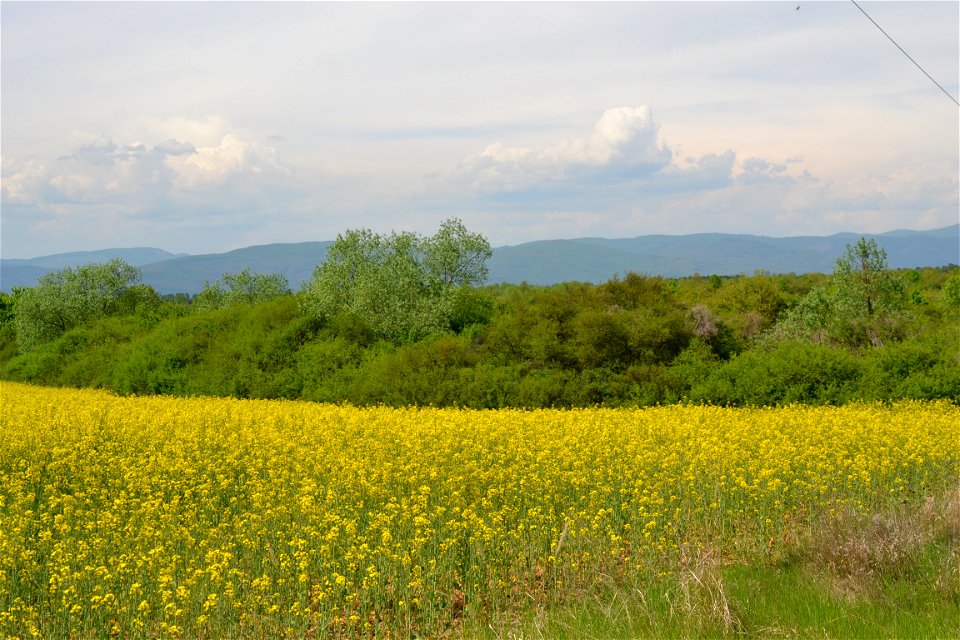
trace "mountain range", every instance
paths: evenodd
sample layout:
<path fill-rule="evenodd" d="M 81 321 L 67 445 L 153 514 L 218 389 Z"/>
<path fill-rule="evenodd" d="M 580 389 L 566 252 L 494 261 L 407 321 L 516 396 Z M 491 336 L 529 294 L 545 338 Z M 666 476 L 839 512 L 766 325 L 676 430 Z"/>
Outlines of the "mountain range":
<path fill-rule="evenodd" d="M 489 263 L 489 283 L 521 283 L 548 285 L 566 281 L 603 282 L 628 272 L 677 278 L 697 274 L 734 275 L 762 270 L 772 273 L 830 272 L 847 245 L 855 243 L 861 237 L 874 238 L 887 253 L 890 268 L 936 267 L 960 263 L 960 224 L 928 231 L 897 230 L 881 234 L 842 233 L 826 236 L 773 237 L 714 233 L 685 235 L 650 235 L 619 239 L 589 238 L 538 241 L 495 248 Z M 315 266 L 323 262 L 331 241 L 256 245 L 223 253 L 196 255 L 175 254 L 156 248 L 123 248 L 58 254 L 28 259 L 0 259 L 0 290 L 9 293 L 14 287 L 33 286 L 44 273 L 92 262 L 101 262 L 118 257 L 141 269 L 143 281 L 162 294 L 199 292 L 206 282 L 215 282 L 225 273 L 237 273 L 248 267 L 253 272 L 283 274 L 294 289 L 311 276 Z"/>

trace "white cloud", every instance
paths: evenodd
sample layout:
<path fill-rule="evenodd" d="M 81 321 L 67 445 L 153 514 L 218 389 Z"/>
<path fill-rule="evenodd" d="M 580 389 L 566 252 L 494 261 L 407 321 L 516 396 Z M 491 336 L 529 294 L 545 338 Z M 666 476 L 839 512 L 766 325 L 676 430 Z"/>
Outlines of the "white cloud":
<path fill-rule="evenodd" d="M 2 166 L 2 182 L 0 182 L 0 193 L 2 193 L 2 201 L 6 204 L 28 204 L 33 202 L 36 195 L 48 181 L 47 171 L 45 165 L 35 158 L 30 158 L 20 162 L 4 157 L 0 166 Z"/>
<path fill-rule="evenodd" d="M 161 153 L 170 156 L 189 155 L 197 152 L 196 148 L 193 144 L 186 142 L 181 142 L 172 138 L 164 142 L 156 145 L 155 149 Z"/>
<path fill-rule="evenodd" d="M 154 144 L 137 141 L 119 143 L 107 135 L 89 138 L 50 163 L 34 158 L 20 160 L 4 156 L 2 166 L 2 191 L 5 249 L 12 239 L 27 237 L 69 245 L 79 237 L 102 240 L 115 236 L 121 245 L 125 234 L 140 237 L 139 244 L 165 233 L 177 237 L 187 228 L 204 229 L 213 225 L 254 228 L 300 195 L 292 181 L 292 171 L 282 162 L 276 149 L 269 144 L 234 133 L 227 133 L 214 145 L 198 146 L 189 141 L 172 138 Z"/>
<path fill-rule="evenodd" d="M 193 145 L 206 146 L 216 145 L 232 130 L 224 117 L 217 114 L 213 114 L 198 118 L 177 116 L 178 117 L 160 117 L 140 116 L 123 119 L 113 127 L 117 136 L 127 139 L 167 140 L 189 140 Z"/>
<path fill-rule="evenodd" d="M 174 250 L 211 250 L 270 240 L 326 239 L 349 227 L 434 229 L 438 220 L 457 214 L 498 243 L 587 234 L 613 236 L 648 232 L 755 231 L 781 235 L 861 228 L 939 226 L 956 222 L 958 161 L 956 108 L 848 3 L 809 3 L 798 12 L 780 3 L 402 3 L 383 5 L 340 3 L 3 3 L 3 247 L 26 256 L 77 248 L 111 229 L 120 244 L 159 242 L 165 236 Z M 871 14 L 956 96 L 958 3 L 878 3 Z M 45 217 L 69 232 L 58 247 L 20 223 Z"/>
<path fill-rule="evenodd" d="M 606 172 L 611 172 L 622 180 L 659 170 L 670 162 L 672 153 L 658 141 L 658 127 L 647 106 L 611 108 L 604 112 L 590 136 L 552 143 L 524 146 L 508 146 L 502 143 L 489 144 L 483 152 L 465 159 L 458 168 L 456 178 L 484 190 L 497 191 L 512 191 L 544 182 L 568 182 L 587 177 L 595 179 Z"/>
<path fill-rule="evenodd" d="M 61 156 L 49 167 L 39 160 L 29 159 L 21 162 L 5 158 L 3 168 L 3 192 L 5 202 L 34 202 L 39 205 L 50 199 L 50 187 L 64 198 L 89 202 L 112 198 L 111 194 L 126 196 L 158 195 L 162 192 L 176 197 L 182 193 L 213 189 L 232 181 L 248 190 L 270 186 L 267 182 L 287 179 L 293 172 L 280 161 L 278 151 L 270 145 L 229 133 L 215 145 L 197 147 L 193 143 L 172 138 L 154 145 L 137 142 L 119 145 L 109 136 L 102 135 Z"/>
<path fill-rule="evenodd" d="M 658 137 L 659 127 L 646 107 L 607 109 L 590 135 L 568 140 L 539 142 L 522 146 L 497 143 L 459 163 L 449 181 L 448 207 L 468 198 L 470 211 L 499 217 L 503 232 L 491 231 L 494 242 L 512 243 L 548 237 L 575 237 L 584 235 L 629 236 L 650 233 L 683 234 L 707 230 L 774 235 L 817 235 L 853 230 L 877 232 L 910 225 L 898 222 L 906 212 L 914 212 L 917 228 L 943 227 L 956 221 L 957 181 L 949 165 L 900 168 L 888 172 L 873 168 L 854 181 L 812 174 L 801 154 L 775 159 L 753 155 L 738 157 L 737 151 L 709 152 L 697 157 L 683 157 Z M 444 202 L 432 203 L 440 211 Z"/>
<path fill-rule="evenodd" d="M 864 176 L 859 180 L 834 181 L 791 166 L 799 163 L 796 159 L 774 162 L 750 157 L 739 164 L 737 175 L 721 188 L 688 190 L 660 198 L 635 198 L 629 223 L 647 233 L 693 233 L 708 229 L 730 232 L 778 236 L 801 235 L 825 235 L 846 231 L 877 233 L 897 228 L 930 229 L 956 223 L 957 178 L 943 178 L 945 167 L 927 167 L 926 171 L 896 171 L 888 174 Z M 905 211 L 910 213 L 910 223 L 903 222 Z"/>
<path fill-rule="evenodd" d="M 271 176 L 288 176 L 292 172 L 280 162 L 277 151 L 274 147 L 255 141 L 246 141 L 233 134 L 227 134 L 217 145 L 196 148 L 194 153 L 180 153 L 166 158 L 166 164 L 175 171 L 174 185 L 179 189 L 191 190 L 199 188 L 219 185 L 238 175 L 259 179 Z"/>

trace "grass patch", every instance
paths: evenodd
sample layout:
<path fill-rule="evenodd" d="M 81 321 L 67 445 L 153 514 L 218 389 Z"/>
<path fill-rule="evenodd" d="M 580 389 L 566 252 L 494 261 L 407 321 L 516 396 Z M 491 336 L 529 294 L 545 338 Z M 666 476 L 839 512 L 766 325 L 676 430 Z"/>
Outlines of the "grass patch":
<path fill-rule="evenodd" d="M 484 628 L 464 626 L 463 637 L 518 640 L 523 639 L 744 638 L 960 638 L 960 488 L 874 514 L 843 513 L 807 534 L 780 562 L 763 564 L 725 566 L 703 553 L 669 574 L 626 587 L 601 578 L 592 593 L 583 593 L 571 602 L 540 610 L 529 616 L 495 621 Z"/>
<path fill-rule="evenodd" d="M 831 578 L 812 577 L 808 568 L 789 564 L 781 569 L 740 567 L 723 572 L 732 606 L 741 627 L 739 635 L 750 637 L 811 638 L 952 638 L 960 632 L 960 607 L 955 596 L 950 598 L 934 589 L 919 577 L 907 578 L 876 586 L 873 595 L 852 600 L 834 590 Z"/>

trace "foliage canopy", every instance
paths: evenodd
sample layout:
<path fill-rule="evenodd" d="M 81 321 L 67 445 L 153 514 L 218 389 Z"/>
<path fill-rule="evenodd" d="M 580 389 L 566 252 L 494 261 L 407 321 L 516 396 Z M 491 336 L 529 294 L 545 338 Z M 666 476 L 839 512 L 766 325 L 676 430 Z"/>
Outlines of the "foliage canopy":
<path fill-rule="evenodd" d="M 62 334 L 67 330 L 99 315 L 107 315 L 116 310 L 127 292 L 136 292 L 132 288 L 141 278 L 140 270 L 118 258 L 102 264 L 91 263 L 74 269 L 69 267 L 43 275 L 36 287 L 17 289 L 14 294 L 14 320 L 19 350 L 27 351 Z"/>
<path fill-rule="evenodd" d="M 225 273 L 219 281 L 212 284 L 206 282 L 202 291 L 198 294 L 193 302 L 194 309 L 199 311 L 217 309 L 241 303 L 255 304 L 267 301 L 286 294 L 290 292 L 288 281 L 282 274 L 269 274 L 251 273 L 249 268 L 245 268 L 239 274 Z"/>
<path fill-rule="evenodd" d="M 340 235 L 328 250 L 326 260 L 316 268 L 312 278 L 300 292 L 304 311 L 324 320 L 330 320 L 340 315 L 353 315 L 368 326 L 375 336 L 398 343 L 414 341 L 448 328 L 462 298 L 461 288 L 482 284 L 487 276 L 486 262 L 493 253 L 488 242 L 481 234 L 471 233 L 457 218 L 444 221 L 435 236 L 426 237 L 410 232 L 392 233 L 385 236 L 366 229 L 349 231 Z"/>

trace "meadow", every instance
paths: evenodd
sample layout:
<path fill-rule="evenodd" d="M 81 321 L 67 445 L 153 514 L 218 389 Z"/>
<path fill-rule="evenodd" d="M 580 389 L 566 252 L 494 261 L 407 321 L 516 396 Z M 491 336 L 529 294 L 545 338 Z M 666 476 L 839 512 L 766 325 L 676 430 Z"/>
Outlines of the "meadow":
<path fill-rule="evenodd" d="M 0 394 L 0 638 L 187 638 L 617 637 L 617 616 L 634 611 L 622 636 L 804 635 L 805 623 L 779 629 L 775 620 L 752 620 L 744 602 L 757 602 L 779 582 L 799 598 L 819 570 L 841 575 L 835 601 L 851 610 L 877 604 L 870 591 L 882 577 L 881 594 L 893 603 L 899 579 L 922 580 L 928 598 L 877 631 L 879 635 L 951 635 L 960 606 L 960 408 L 948 402 L 852 404 L 840 407 L 729 408 L 677 405 L 641 409 L 501 410 L 371 407 L 225 398 L 119 397 L 105 391 L 43 388 L 3 381 Z M 563 616 L 596 617 L 592 633 L 570 631 Z M 821 637 L 852 632 L 814 619 L 809 626 Z M 870 614 L 873 624 L 885 625 L 883 614 Z"/>

